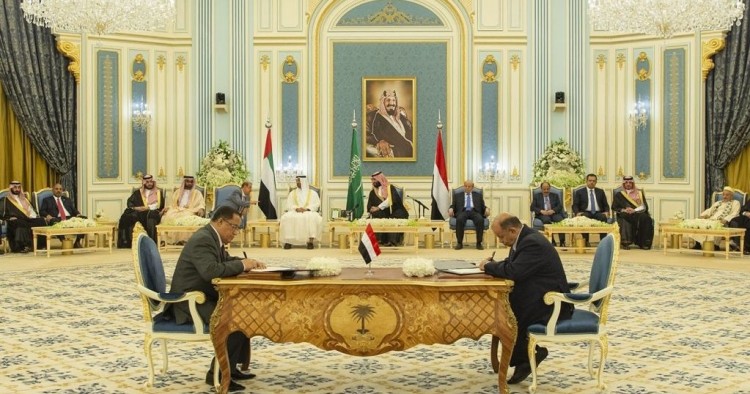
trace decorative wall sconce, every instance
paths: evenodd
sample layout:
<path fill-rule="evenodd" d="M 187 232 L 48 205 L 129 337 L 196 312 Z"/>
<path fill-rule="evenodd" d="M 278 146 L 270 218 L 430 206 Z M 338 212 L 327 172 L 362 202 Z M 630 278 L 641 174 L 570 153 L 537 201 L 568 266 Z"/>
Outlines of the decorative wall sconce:
<path fill-rule="evenodd" d="M 131 117 L 131 121 L 136 130 L 142 133 L 146 132 L 150 124 L 151 120 L 151 112 L 148 108 L 148 103 L 141 102 L 133 106 L 133 112 Z"/>
<path fill-rule="evenodd" d="M 276 171 L 276 178 L 279 182 L 292 183 L 296 182 L 295 180 L 298 175 L 302 175 L 302 171 L 298 164 L 293 164 L 291 156 L 288 156 L 287 165 L 282 167 Z"/>
<path fill-rule="evenodd" d="M 640 100 L 640 99 L 635 103 L 633 108 L 630 112 L 628 116 L 628 120 L 631 127 L 635 129 L 645 126 L 647 122 L 649 117 L 648 108 L 648 103 Z"/>
<path fill-rule="evenodd" d="M 505 177 L 505 171 L 501 171 L 500 168 L 499 163 L 496 163 L 494 156 L 491 156 L 490 162 L 483 164 L 485 165 L 477 170 L 477 182 L 489 182 L 491 186 L 495 182 L 502 182 Z"/>

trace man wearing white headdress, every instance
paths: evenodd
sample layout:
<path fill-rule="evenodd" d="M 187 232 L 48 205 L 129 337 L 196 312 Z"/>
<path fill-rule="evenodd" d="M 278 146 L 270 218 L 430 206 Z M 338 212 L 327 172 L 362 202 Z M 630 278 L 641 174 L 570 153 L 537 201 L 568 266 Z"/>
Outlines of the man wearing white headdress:
<path fill-rule="evenodd" d="M 161 223 L 167 224 L 173 224 L 180 218 L 194 216 L 203 217 L 205 213 L 205 202 L 203 194 L 195 186 L 195 178 L 192 176 L 184 176 L 180 187 L 175 190 L 172 195 L 170 204 L 165 208 L 162 216 Z M 190 234 L 179 233 L 171 236 L 170 242 L 182 243 L 188 239 Z"/>
<path fill-rule="evenodd" d="M 284 249 L 290 249 L 292 245 L 299 245 L 306 244 L 308 249 L 313 249 L 315 240 L 320 238 L 322 231 L 322 218 L 318 211 L 320 204 L 320 199 L 317 193 L 309 188 L 306 176 L 298 176 L 296 179 L 296 188 L 290 192 L 286 201 L 286 212 L 280 217 L 280 236 L 281 240 L 284 244 Z"/>
<path fill-rule="evenodd" d="M 734 199 L 734 189 L 728 186 L 725 186 L 722 191 L 722 199 L 716 202 L 710 207 L 700 214 L 700 218 L 718 220 L 725 226 L 734 218 L 739 215 L 740 211 L 741 205 L 738 201 Z M 696 242 L 693 248 L 696 249 L 701 249 L 701 242 L 713 239 L 706 236 L 694 236 L 690 235 Z M 716 237 L 712 240 L 716 242 L 714 247 L 718 247 L 718 243 L 721 239 L 721 237 Z"/>
<path fill-rule="evenodd" d="M 7 221 L 7 235 L 9 244 L 12 252 L 17 252 L 26 253 L 33 250 L 33 236 L 31 228 L 39 226 L 46 226 L 47 222 L 44 218 L 40 217 L 28 200 L 23 190 L 19 181 L 12 181 L 9 186 L 9 192 L 0 202 L 0 218 Z M 37 245 L 39 249 L 46 248 L 46 238 L 39 235 Z"/>

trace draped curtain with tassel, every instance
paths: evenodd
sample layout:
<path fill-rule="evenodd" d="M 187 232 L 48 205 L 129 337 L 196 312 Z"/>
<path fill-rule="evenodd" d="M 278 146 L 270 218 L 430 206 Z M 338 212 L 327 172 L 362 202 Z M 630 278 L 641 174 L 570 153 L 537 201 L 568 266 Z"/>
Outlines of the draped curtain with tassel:
<path fill-rule="evenodd" d="M 74 78 L 67 70 L 69 61 L 56 50 L 55 38 L 50 29 L 37 26 L 26 22 L 19 1 L 4 1 L 0 10 L 0 80 L 19 123 L 33 145 L 51 168 L 61 176 L 60 181 L 75 200 L 77 178 L 76 173 L 76 86 Z"/>
<path fill-rule="evenodd" d="M 745 13 L 740 26 L 733 26 L 726 38 L 726 48 L 713 57 L 715 67 L 706 80 L 706 122 L 705 199 L 706 205 L 710 204 L 710 196 L 713 191 L 719 191 L 726 185 L 725 170 L 731 162 L 739 156 L 750 141 L 750 7 L 746 7 Z"/>

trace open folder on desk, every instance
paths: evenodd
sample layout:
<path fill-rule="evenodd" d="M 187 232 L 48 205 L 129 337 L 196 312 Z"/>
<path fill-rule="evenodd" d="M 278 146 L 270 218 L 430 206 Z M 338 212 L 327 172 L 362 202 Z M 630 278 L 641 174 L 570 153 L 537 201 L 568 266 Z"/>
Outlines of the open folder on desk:
<path fill-rule="evenodd" d="M 303 269 L 284 267 L 269 266 L 264 269 L 255 269 L 239 275 L 240 278 L 255 279 L 295 279 L 310 278 L 316 270 L 314 269 Z"/>
<path fill-rule="evenodd" d="M 461 260 L 439 260 L 434 262 L 435 268 L 439 271 L 458 275 L 483 274 L 484 272 L 478 268 L 475 264 L 467 261 Z"/>

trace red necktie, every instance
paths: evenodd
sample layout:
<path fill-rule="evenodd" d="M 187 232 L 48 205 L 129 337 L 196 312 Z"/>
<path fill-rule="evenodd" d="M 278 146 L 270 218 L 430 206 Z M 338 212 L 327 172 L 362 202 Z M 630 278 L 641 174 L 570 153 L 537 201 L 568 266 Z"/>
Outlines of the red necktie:
<path fill-rule="evenodd" d="M 65 209 L 64 209 L 60 198 L 55 198 L 57 205 L 57 206 L 61 220 L 66 220 L 66 218 Z"/>

